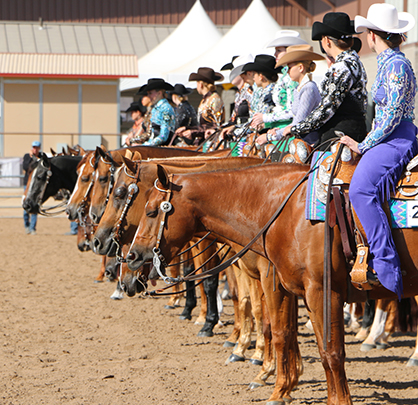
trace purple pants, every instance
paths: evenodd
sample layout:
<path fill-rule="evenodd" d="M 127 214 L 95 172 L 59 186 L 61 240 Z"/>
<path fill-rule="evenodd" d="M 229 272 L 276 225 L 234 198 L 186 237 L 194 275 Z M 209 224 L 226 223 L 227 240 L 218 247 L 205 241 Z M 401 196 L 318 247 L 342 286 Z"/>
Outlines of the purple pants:
<path fill-rule="evenodd" d="M 402 121 L 392 134 L 381 142 L 367 151 L 362 157 L 354 173 L 349 190 L 350 199 L 365 231 L 370 248 L 371 256 L 369 266 L 375 270 L 382 285 L 389 290 L 395 292 L 400 300 L 403 290 L 400 259 L 396 250 L 387 216 L 382 208 L 382 204 L 389 199 L 390 192 L 396 185 L 406 164 L 418 153 L 417 135 L 417 128 L 412 122 Z"/>

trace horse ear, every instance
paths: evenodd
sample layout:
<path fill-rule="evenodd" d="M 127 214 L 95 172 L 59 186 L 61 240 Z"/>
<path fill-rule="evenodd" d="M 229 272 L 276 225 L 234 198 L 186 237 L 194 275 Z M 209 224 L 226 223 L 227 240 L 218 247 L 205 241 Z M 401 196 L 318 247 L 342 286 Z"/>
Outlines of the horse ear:
<path fill-rule="evenodd" d="M 56 156 L 56 152 L 51 148 L 50 149 L 52 156 Z"/>
<path fill-rule="evenodd" d="M 62 155 L 66 156 L 64 155 L 69 155 L 73 154 L 69 151 L 69 148 L 67 152 L 63 146 L 62 149 Z"/>
<path fill-rule="evenodd" d="M 125 165 L 129 170 L 130 172 L 134 174 L 136 173 L 137 165 L 137 164 L 127 157 L 122 155 L 121 156 L 121 157 Z"/>
<path fill-rule="evenodd" d="M 163 187 L 167 189 L 169 188 L 169 181 L 168 174 L 164 168 L 164 167 L 158 164 L 157 166 L 157 170 L 158 178 Z"/>
<path fill-rule="evenodd" d="M 44 166 L 45 167 L 48 169 L 50 168 L 50 162 L 48 156 L 44 153 L 43 152 L 40 156 Z"/>
<path fill-rule="evenodd" d="M 85 149 L 83 148 L 79 145 L 78 144 L 79 154 L 79 155 L 84 156 L 86 153 Z"/>
<path fill-rule="evenodd" d="M 125 153 L 125 157 L 132 160 L 132 155 L 133 155 L 131 151 L 128 149 L 127 149 Z"/>
<path fill-rule="evenodd" d="M 107 148 L 102 144 L 100 147 L 105 153 L 107 152 Z"/>
<path fill-rule="evenodd" d="M 107 160 L 108 160 L 108 157 L 105 152 L 102 148 L 103 147 L 96 147 L 96 158 L 100 156 L 104 159 Z"/>
<path fill-rule="evenodd" d="M 142 160 L 142 156 L 139 151 L 135 151 L 133 154 L 132 158 L 130 158 L 134 161 L 140 161 Z"/>

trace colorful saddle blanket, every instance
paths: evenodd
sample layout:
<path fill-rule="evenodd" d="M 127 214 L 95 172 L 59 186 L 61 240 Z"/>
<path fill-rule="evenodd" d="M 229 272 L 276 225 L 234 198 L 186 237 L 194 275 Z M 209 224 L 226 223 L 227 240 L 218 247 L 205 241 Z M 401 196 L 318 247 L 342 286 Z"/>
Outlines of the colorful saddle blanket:
<path fill-rule="evenodd" d="M 318 176 L 319 169 L 315 169 L 309 176 L 307 187 L 307 194 L 305 210 L 305 215 L 306 219 L 310 220 L 325 221 L 325 206 L 324 202 L 326 197 L 326 192 L 321 185 Z M 390 210 L 392 228 L 411 228 L 418 227 L 418 200 L 412 199 L 405 199 L 393 198 L 388 201 Z M 318 167 L 333 154 L 330 152 L 315 152 L 312 159 L 311 168 Z"/>

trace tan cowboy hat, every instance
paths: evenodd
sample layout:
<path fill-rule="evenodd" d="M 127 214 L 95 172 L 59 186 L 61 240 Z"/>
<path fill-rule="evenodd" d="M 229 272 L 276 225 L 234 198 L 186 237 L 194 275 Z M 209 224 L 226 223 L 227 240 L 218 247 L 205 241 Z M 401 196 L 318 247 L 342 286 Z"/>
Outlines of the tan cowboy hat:
<path fill-rule="evenodd" d="M 396 8 L 393 5 L 384 3 L 377 3 L 370 6 L 367 14 L 367 18 L 360 16 L 355 16 L 355 28 L 356 32 L 361 32 L 367 29 L 372 29 L 384 32 L 398 34 L 405 33 L 414 27 L 415 23 L 415 19 L 410 13 L 404 12 L 398 12 Z"/>
<path fill-rule="evenodd" d="M 321 60 L 326 59 L 321 55 L 313 52 L 313 47 L 309 45 L 295 45 L 287 47 L 286 52 L 281 58 L 277 61 L 276 66 L 283 66 L 293 62 L 310 61 L 317 60 Z"/>

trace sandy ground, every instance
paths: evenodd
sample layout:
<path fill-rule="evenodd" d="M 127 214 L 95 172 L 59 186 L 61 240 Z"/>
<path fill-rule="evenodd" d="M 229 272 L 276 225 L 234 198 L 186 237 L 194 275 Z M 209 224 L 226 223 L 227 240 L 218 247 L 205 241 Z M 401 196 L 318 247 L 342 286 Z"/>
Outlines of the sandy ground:
<path fill-rule="evenodd" d="M 0 405 L 71 404 L 117 404 L 202 404 L 219 405 L 265 403 L 273 389 L 273 378 L 267 386 L 254 391 L 247 391 L 247 385 L 258 372 L 258 367 L 247 362 L 224 365 L 231 350 L 223 347 L 223 342 L 232 330 L 233 309 L 231 301 L 225 301 L 225 312 L 221 318 L 228 325 L 216 331 L 214 338 L 200 338 L 196 336 L 200 328 L 191 321 L 179 321 L 178 316 L 183 309 L 168 310 L 163 308 L 168 298 L 125 298 L 118 302 L 109 298 L 115 288 L 113 283 L 92 283 L 99 269 L 99 258 L 91 253 L 81 253 L 77 250 L 74 236 L 63 236 L 69 229 L 69 222 L 63 218 L 40 218 L 38 222 L 38 235 L 25 235 L 21 219 L 0 219 L 1 284 L 0 289 Z M 416 338 L 412 335 L 397 335 L 391 339 L 391 347 L 385 351 L 360 352 L 353 333 L 347 333 L 347 373 L 354 403 L 375 404 L 418 404 L 418 371 L 405 365 L 414 348 Z M 325 404 L 327 395 L 324 373 L 319 358 L 315 338 L 303 325 L 307 319 L 303 314 L 300 319 L 299 340 L 305 369 L 294 395 L 293 404 Z"/>

